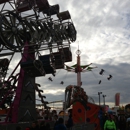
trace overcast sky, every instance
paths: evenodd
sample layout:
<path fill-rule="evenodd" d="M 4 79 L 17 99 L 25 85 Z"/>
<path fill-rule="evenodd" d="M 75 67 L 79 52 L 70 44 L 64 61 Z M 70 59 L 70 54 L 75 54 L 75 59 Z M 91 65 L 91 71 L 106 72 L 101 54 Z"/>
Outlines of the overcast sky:
<path fill-rule="evenodd" d="M 103 92 L 104 95 L 106 95 L 106 103 L 114 107 L 115 99 L 115 94 L 119 92 L 120 94 L 120 105 L 124 104 L 129 103 L 130 97 L 129 99 L 130 87 L 130 46 L 130 23 L 129 25 L 130 17 L 130 7 L 129 9 L 130 1 L 128 0 L 123 1 L 121 0 L 114 0 L 116 1 L 111 0 L 107 1 L 108 0 L 77 0 L 79 1 L 72 0 L 68 1 L 60 0 L 49 0 L 50 5 L 59 4 L 60 6 L 60 12 L 64 11 L 69 10 L 73 22 L 76 28 L 77 32 L 77 38 L 76 42 L 71 44 L 72 51 L 73 57 L 73 61 L 66 64 L 71 65 L 76 64 L 76 52 L 79 43 L 79 49 L 82 51 L 81 56 L 81 64 L 85 65 L 86 64 L 93 63 L 93 66 L 99 67 L 90 72 L 82 73 L 82 81 L 83 85 L 82 86 L 85 90 L 88 95 L 94 99 L 97 104 L 98 102 L 98 92 Z M 67 72 L 63 70 L 57 70 L 56 77 L 53 78 L 53 83 L 47 80 L 48 76 L 42 78 L 42 86 L 46 95 L 48 100 L 50 101 L 63 99 L 64 91 L 66 87 L 71 84 L 76 85 L 77 84 L 76 79 L 76 73 Z M 99 75 L 99 71 L 102 69 L 106 70 L 103 76 Z M 113 77 L 110 81 L 106 80 L 110 73 Z M 64 85 L 60 85 L 60 81 L 64 80 Z M 101 84 L 97 84 L 99 80 L 103 80 Z M 103 105 L 103 99 L 101 95 L 101 102 Z M 38 81 L 41 81 L 39 78 Z"/>
<path fill-rule="evenodd" d="M 59 4 L 60 8 L 60 12 L 68 10 L 70 12 L 72 20 L 74 24 L 77 31 L 77 39 L 75 43 L 71 43 L 71 48 L 73 57 L 73 61 L 66 65 L 72 65 L 76 63 L 76 51 L 78 48 L 78 43 L 81 51 L 81 64 L 84 65 L 88 64 L 93 63 L 92 66 L 96 66 L 98 67 L 91 72 L 81 73 L 82 81 L 82 86 L 88 95 L 94 99 L 95 103 L 99 104 L 98 103 L 98 92 L 103 92 L 104 95 L 106 95 L 106 104 L 111 105 L 109 106 L 114 106 L 115 100 L 115 94 L 120 92 L 120 105 L 129 103 L 130 97 L 129 99 L 130 89 L 130 49 L 130 7 L 129 9 L 130 4 L 129 0 L 122 1 L 122 0 L 80 0 L 71 0 L 67 1 L 63 0 L 48 0 L 50 5 Z M 46 97 L 46 101 L 64 100 L 64 94 L 65 88 L 69 85 L 77 85 L 76 77 L 76 73 L 68 72 L 64 70 L 57 70 L 55 78 L 51 75 L 47 75 L 44 77 L 37 78 L 36 82 L 41 84 L 43 90 Z M 13 58 L 12 63 L 11 61 L 10 69 L 14 68 L 14 62 L 17 63 L 17 56 L 15 55 L 16 58 Z M 104 75 L 98 75 L 101 69 L 105 69 Z M 114 77 L 108 81 L 107 78 L 110 73 Z M 48 77 L 52 76 L 53 82 L 49 81 Z M 101 104 L 103 104 L 103 99 L 101 95 Z M 61 81 L 65 81 L 63 85 L 60 84 Z M 102 80 L 101 84 L 98 84 L 99 80 Z"/>
<path fill-rule="evenodd" d="M 91 65 L 99 67 L 90 72 L 82 73 L 82 86 L 85 90 L 88 95 L 93 98 L 96 103 L 98 103 L 98 92 L 102 92 L 106 97 L 105 99 L 107 104 L 114 106 L 115 102 L 115 94 L 120 92 L 120 105 L 124 104 L 129 103 L 130 98 L 129 97 L 130 91 L 129 87 L 130 87 L 130 33 L 130 7 L 129 9 L 130 1 L 128 0 L 123 1 L 121 0 L 114 0 L 116 1 L 111 0 L 107 1 L 108 0 L 81 0 L 77 1 L 73 0 L 68 1 L 60 0 L 49 0 L 50 5 L 59 4 L 60 6 L 60 12 L 68 10 L 70 12 L 72 20 L 76 28 L 77 32 L 77 41 L 71 44 L 71 48 L 73 56 L 73 61 L 66 65 L 72 65 L 76 63 L 76 51 L 78 48 L 78 43 L 81 51 L 81 64 L 84 65 L 91 63 L 94 63 Z M 67 72 L 64 70 L 57 70 L 56 77 L 53 78 L 53 82 L 47 81 L 48 76 L 38 79 L 38 81 L 42 81 L 42 86 L 44 90 L 45 95 L 47 95 L 47 100 L 51 101 L 64 99 L 64 91 L 66 87 L 71 84 L 76 85 L 77 84 L 76 77 L 76 73 Z M 99 75 L 100 69 L 104 69 L 105 71 L 104 75 Z M 110 81 L 106 80 L 110 73 L 113 77 Z M 60 81 L 64 81 L 64 85 L 60 85 Z M 103 99 L 101 95 L 101 102 L 103 105 Z M 102 80 L 101 84 L 98 84 L 99 80 Z"/>

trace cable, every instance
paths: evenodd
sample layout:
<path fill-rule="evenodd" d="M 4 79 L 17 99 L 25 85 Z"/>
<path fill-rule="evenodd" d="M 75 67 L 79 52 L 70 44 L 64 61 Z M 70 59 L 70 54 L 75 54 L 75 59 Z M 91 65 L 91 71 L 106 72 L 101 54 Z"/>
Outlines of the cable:
<path fill-rule="evenodd" d="M 98 80 L 98 79 L 94 73 L 95 72 L 91 71 L 94 77 L 100 82 L 102 80 Z"/>
<path fill-rule="evenodd" d="M 58 75 L 61 70 L 60 68 L 56 74 Z"/>
<path fill-rule="evenodd" d="M 66 78 L 66 77 L 68 73 L 66 70 L 66 73 L 64 77 L 64 81 L 61 81 L 62 86 L 65 82 Z"/>

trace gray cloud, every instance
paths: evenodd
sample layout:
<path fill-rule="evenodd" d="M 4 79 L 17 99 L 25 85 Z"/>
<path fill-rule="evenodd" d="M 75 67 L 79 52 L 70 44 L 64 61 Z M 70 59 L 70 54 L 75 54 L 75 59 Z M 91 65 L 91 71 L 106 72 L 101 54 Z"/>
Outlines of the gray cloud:
<path fill-rule="evenodd" d="M 85 90 L 88 95 L 94 99 L 97 104 L 98 102 L 98 93 L 100 90 L 103 94 L 107 95 L 106 100 L 108 104 L 114 103 L 114 99 L 115 93 L 119 92 L 121 95 L 121 104 L 129 103 L 129 95 L 130 91 L 129 87 L 130 81 L 130 76 L 129 72 L 130 68 L 130 53 L 129 55 L 130 49 L 130 30 L 129 32 L 130 24 L 129 25 L 130 17 L 130 7 L 129 9 L 130 1 L 128 0 L 123 1 L 119 0 L 114 1 L 112 0 L 108 1 L 100 0 L 97 1 L 93 0 L 82 0 L 78 1 L 72 0 L 68 1 L 58 0 L 52 1 L 54 0 L 49 0 L 50 5 L 56 4 L 60 4 L 60 12 L 64 11 L 69 10 L 72 20 L 73 21 L 77 31 L 77 41 L 71 44 L 71 48 L 73 56 L 73 61 L 66 65 L 72 65 L 76 63 L 76 52 L 79 43 L 79 49 L 82 51 L 81 56 L 81 64 L 87 64 L 92 63 L 98 67 L 91 72 L 82 73 L 82 80 L 83 84 L 82 86 Z M 76 79 L 76 73 L 69 73 L 64 70 L 57 70 L 56 76 L 54 77 L 51 75 L 47 75 L 44 77 L 36 78 L 36 82 L 41 84 L 41 88 L 43 89 L 48 101 L 60 100 L 64 100 L 64 91 L 67 86 L 71 84 L 76 85 L 77 84 Z M 10 65 L 9 73 L 11 73 L 21 56 L 21 55 L 16 54 L 12 61 Z M 103 76 L 99 75 L 100 69 L 104 69 L 105 73 Z M 109 81 L 107 80 L 107 76 L 112 73 L 113 78 Z M 47 78 L 51 76 L 53 78 L 53 82 L 49 81 Z M 99 85 L 98 83 L 100 79 L 103 82 Z M 64 85 L 59 84 L 62 81 L 64 81 Z M 40 53 L 45 53 L 44 51 Z M 103 104 L 103 100 L 102 101 Z"/>

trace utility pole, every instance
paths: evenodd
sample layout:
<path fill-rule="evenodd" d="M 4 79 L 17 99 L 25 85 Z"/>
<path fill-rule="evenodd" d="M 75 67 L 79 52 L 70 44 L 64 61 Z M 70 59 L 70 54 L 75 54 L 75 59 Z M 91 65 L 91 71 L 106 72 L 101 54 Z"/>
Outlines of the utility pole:
<path fill-rule="evenodd" d="M 105 105 L 105 99 L 106 95 L 103 95 L 104 107 Z"/>
<path fill-rule="evenodd" d="M 102 92 L 98 92 L 99 98 L 99 107 L 100 105 L 100 94 L 102 94 Z"/>

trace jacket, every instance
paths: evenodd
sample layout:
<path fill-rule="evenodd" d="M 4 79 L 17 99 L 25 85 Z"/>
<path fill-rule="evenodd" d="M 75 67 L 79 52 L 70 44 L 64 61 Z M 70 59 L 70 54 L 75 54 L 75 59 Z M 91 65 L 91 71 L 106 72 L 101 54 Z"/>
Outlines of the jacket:
<path fill-rule="evenodd" d="M 104 130 L 108 129 L 112 130 L 116 130 L 116 126 L 114 121 L 106 120 L 106 121 L 104 125 Z"/>

